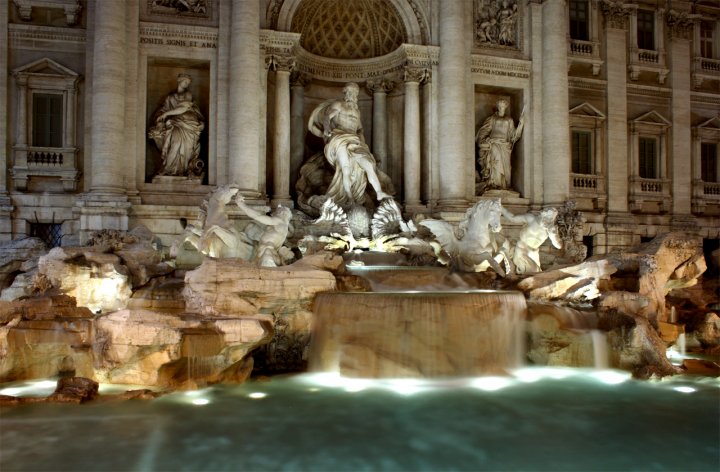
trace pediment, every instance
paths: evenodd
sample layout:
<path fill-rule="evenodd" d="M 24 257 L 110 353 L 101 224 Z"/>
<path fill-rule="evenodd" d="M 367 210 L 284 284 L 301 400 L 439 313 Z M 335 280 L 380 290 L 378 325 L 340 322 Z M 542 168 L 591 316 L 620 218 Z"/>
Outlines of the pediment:
<path fill-rule="evenodd" d="M 605 115 L 596 108 L 590 104 L 585 102 L 573 108 L 569 111 L 570 115 L 581 117 L 587 117 L 599 119 L 605 119 Z"/>
<path fill-rule="evenodd" d="M 78 78 L 79 74 L 51 59 L 47 58 L 44 58 L 37 60 L 13 70 L 13 75 L 28 74 L 33 74 L 55 76 L 67 78 Z"/>
<path fill-rule="evenodd" d="M 698 129 L 711 130 L 720 130 L 720 116 L 716 116 L 702 123 L 697 126 Z"/>
<path fill-rule="evenodd" d="M 665 118 L 657 112 L 653 110 L 653 111 L 648 112 L 631 121 L 632 123 L 637 124 L 653 125 L 667 127 L 671 126 L 671 122 Z"/>

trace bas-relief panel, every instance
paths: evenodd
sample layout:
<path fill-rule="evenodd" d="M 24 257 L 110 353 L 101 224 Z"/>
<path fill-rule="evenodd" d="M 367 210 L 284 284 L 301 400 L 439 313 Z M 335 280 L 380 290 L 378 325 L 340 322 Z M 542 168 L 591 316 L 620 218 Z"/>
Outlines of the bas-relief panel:
<path fill-rule="evenodd" d="M 474 46 L 482 48 L 493 48 L 517 50 L 521 49 L 521 10 L 518 0 L 474 0 L 473 16 L 474 24 Z"/>
<path fill-rule="evenodd" d="M 218 0 L 140 0 L 140 17 L 141 21 L 149 21 L 156 22 L 185 24 L 203 26 L 218 26 Z"/>
<path fill-rule="evenodd" d="M 148 137 L 147 132 L 154 124 L 153 117 L 168 95 L 177 89 L 177 78 L 179 74 L 188 74 L 192 80 L 189 89 L 203 117 L 209 117 L 210 83 L 210 66 L 209 62 L 188 61 L 154 58 L 149 58 L 147 73 L 147 94 L 144 138 L 146 143 L 145 166 L 145 183 L 152 182 L 153 177 L 158 174 L 162 166 L 161 152 L 153 141 Z M 209 128 L 214 125 L 213 121 L 206 118 L 204 128 L 200 134 L 200 150 L 199 159 L 203 162 L 205 171 L 202 183 L 208 184 L 209 155 L 208 151 L 209 143 Z"/>

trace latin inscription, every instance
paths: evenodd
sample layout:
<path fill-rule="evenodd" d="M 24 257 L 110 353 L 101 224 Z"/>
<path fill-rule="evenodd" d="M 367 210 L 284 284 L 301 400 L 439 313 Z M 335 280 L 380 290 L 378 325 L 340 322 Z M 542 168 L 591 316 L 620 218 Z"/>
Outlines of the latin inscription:
<path fill-rule="evenodd" d="M 140 44 L 146 44 L 192 48 L 216 49 L 217 45 L 216 42 L 210 41 L 199 41 L 171 38 L 167 38 L 149 37 L 141 36 L 140 40 Z"/>

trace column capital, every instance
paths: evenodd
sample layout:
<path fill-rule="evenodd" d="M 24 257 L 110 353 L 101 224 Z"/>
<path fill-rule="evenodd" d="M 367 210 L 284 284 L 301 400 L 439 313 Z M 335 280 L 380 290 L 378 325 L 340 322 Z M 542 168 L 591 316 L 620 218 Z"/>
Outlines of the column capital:
<path fill-rule="evenodd" d="M 403 82 L 414 82 L 421 83 L 425 81 L 428 73 L 426 69 L 422 68 L 414 67 L 405 65 L 403 73 Z"/>
<path fill-rule="evenodd" d="M 681 12 L 671 9 L 665 13 L 666 23 L 672 39 L 682 39 L 691 40 L 695 23 L 699 20 L 700 16 L 698 15 L 689 14 L 685 11 Z"/>
<path fill-rule="evenodd" d="M 366 83 L 366 87 L 368 91 L 372 94 L 377 93 L 389 93 L 395 88 L 396 82 L 392 77 L 387 76 L 376 79 L 368 79 Z"/>
<path fill-rule="evenodd" d="M 290 81 L 291 87 L 304 87 L 311 81 L 311 77 L 308 73 L 301 72 L 296 69 L 292 69 L 290 77 Z"/>
<path fill-rule="evenodd" d="M 280 71 L 290 72 L 294 69 L 295 65 L 295 59 L 293 55 L 287 54 L 273 54 L 269 56 L 269 67 L 277 72 Z"/>
<path fill-rule="evenodd" d="M 634 9 L 627 6 L 624 2 L 615 0 L 601 0 L 600 4 L 600 8 L 604 15 L 607 23 L 608 28 L 619 29 L 627 29 L 628 25 L 628 19 L 631 13 Z"/>

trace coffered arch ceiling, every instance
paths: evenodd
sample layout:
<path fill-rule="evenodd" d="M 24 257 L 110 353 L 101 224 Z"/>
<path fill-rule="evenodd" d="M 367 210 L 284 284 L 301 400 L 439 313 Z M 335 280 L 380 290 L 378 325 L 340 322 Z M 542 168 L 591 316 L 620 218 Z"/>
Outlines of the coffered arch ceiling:
<path fill-rule="evenodd" d="M 322 57 L 347 60 L 372 58 L 387 54 L 395 50 L 403 43 L 426 44 L 427 29 L 421 13 L 412 0 L 288 0 L 283 3 L 276 25 L 276 29 L 301 33 L 300 45 L 309 52 Z"/>

